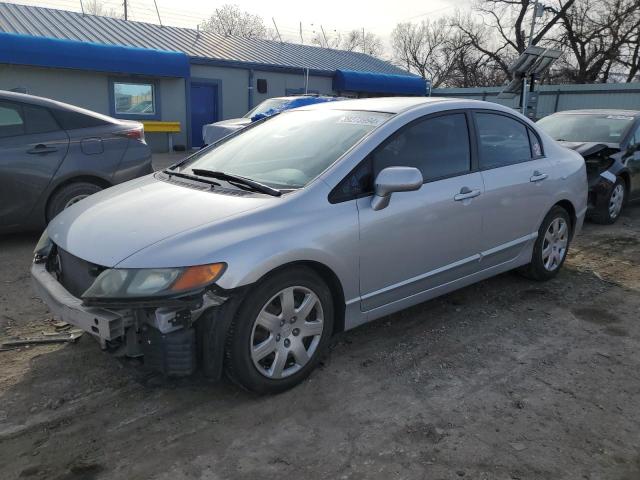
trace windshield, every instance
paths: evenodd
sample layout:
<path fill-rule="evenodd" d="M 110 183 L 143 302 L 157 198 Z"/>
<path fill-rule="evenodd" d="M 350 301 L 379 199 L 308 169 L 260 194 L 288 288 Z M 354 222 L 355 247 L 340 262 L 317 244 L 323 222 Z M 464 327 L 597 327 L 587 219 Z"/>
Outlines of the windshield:
<path fill-rule="evenodd" d="M 543 118 L 537 122 L 539 126 L 555 140 L 573 142 L 590 142 L 613 143 L 620 143 L 628 129 L 634 121 L 634 117 L 622 115 L 592 114 L 557 114 Z"/>
<path fill-rule="evenodd" d="M 242 176 L 278 189 L 293 189 L 303 187 L 327 168 L 363 137 L 392 115 L 374 112 L 329 110 L 292 110 L 270 118 L 244 130 L 211 148 L 203 150 L 178 167 L 175 171 L 191 174 L 193 169 L 208 170 Z"/>
<path fill-rule="evenodd" d="M 251 118 L 257 115 L 262 115 L 266 112 L 270 110 L 279 108 L 290 101 L 285 99 L 272 98 L 264 101 L 245 114 L 243 118 Z"/>

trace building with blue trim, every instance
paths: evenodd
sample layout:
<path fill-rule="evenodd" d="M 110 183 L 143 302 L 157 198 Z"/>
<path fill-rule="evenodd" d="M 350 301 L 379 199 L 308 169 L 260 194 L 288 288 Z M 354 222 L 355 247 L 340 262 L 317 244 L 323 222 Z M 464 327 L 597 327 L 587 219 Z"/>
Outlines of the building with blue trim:
<path fill-rule="evenodd" d="M 306 81 L 308 92 L 352 97 L 390 95 L 426 95 L 428 86 L 425 81 L 389 63 L 362 53 L 256 39 L 231 37 L 185 28 L 170 27 L 46 8 L 0 3 L 0 89 L 13 90 L 51 98 L 117 117 L 154 123 L 180 122 L 179 132 L 173 134 L 173 144 L 189 148 L 201 145 L 201 124 L 241 116 L 266 98 L 303 93 Z M 169 147 L 168 134 L 148 128 L 147 139 L 155 151 L 164 151 Z"/>

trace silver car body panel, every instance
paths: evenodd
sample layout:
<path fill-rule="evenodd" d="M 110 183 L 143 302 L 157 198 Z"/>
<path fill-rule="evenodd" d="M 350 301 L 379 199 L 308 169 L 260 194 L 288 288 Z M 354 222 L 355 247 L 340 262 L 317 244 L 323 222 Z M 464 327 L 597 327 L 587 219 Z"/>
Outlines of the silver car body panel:
<path fill-rule="evenodd" d="M 62 248 L 90 262 L 110 267 L 135 268 L 170 267 L 226 262 L 228 267 L 217 283 L 226 290 L 252 284 L 277 267 L 297 262 L 315 262 L 333 271 L 342 286 L 346 306 L 345 325 L 347 329 L 530 262 L 541 219 L 559 201 L 569 201 L 575 210 L 575 233 L 581 229 L 587 202 L 586 176 L 583 158 L 559 145 L 527 119 L 501 105 L 468 100 L 417 98 L 383 98 L 320 104 L 301 108 L 375 111 L 395 113 L 304 188 L 278 197 L 255 194 L 232 196 L 175 185 L 149 176 L 101 192 L 61 213 L 49 226 L 50 237 Z M 373 212 L 370 197 L 330 205 L 327 195 L 361 161 L 388 136 L 407 123 L 422 116 L 451 109 L 488 109 L 508 113 L 526 123 L 540 135 L 546 158 L 427 183 L 418 191 L 393 193 L 389 207 Z M 482 191 L 478 196 L 462 201 L 453 200 L 463 187 Z M 529 181 L 536 171 L 548 175 L 542 182 Z"/>

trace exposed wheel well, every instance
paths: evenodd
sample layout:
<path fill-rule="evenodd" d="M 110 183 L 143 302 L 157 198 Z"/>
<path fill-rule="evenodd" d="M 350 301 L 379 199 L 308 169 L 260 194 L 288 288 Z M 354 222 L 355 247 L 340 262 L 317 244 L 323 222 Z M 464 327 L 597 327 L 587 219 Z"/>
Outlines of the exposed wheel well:
<path fill-rule="evenodd" d="M 625 191 L 626 189 L 625 196 L 625 200 L 629 199 L 628 198 L 631 187 L 631 182 L 629 172 L 624 171 L 619 174 L 619 177 L 624 181 L 625 185 Z"/>
<path fill-rule="evenodd" d="M 576 212 L 574 207 L 572 203 L 568 200 L 562 200 L 558 202 L 553 206 L 559 206 L 565 209 L 569 214 L 571 221 L 571 229 L 572 237 L 575 230 L 575 226 L 577 221 Z"/>
<path fill-rule="evenodd" d="M 281 266 L 271 271 L 267 274 L 263 276 L 263 278 L 276 272 L 296 266 L 303 266 L 312 270 L 317 274 L 325 281 L 329 288 L 333 298 L 335 315 L 333 333 L 338 333 L 344 331 L 345 313 L 345 301 L 343 289 L 340 281 L 335 273 L 328 267 L 320 262 L 312 261 L 296 261 Z"/>
<path fill-rule="evenodd" d="M 106 180 L 102 178 L 94 176 L 88 175 L 84 175 L 82 176 L 72 177 L 65 180 L 56 186 L 50 193 L 47 199 L 45 206 L 45 217 L 46 217 L 49 209 L 49 205 L 53 196 L 59 191 L 63 188 L 71 184 L 81 182 L 85 182 L 94 184 L 104 189 L 113 185 Z M 47 222 L 50 220 L 49 218 L 44 218 Z"/>

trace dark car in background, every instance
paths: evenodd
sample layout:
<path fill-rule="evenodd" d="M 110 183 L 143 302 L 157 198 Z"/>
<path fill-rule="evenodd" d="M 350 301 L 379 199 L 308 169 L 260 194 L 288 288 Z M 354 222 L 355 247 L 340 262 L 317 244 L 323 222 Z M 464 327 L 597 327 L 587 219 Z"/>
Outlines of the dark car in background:
<path fill-rule="evenodd" d="M 623 207 L 628 201 L 640 199 L 640 111 L 600 109 L 564 111 L 547 116 L 538 121 L 538 125 L 563 146 L 575 150 L 584 157 L 587 169 L 589 188 L 589 218 L 597 223 L 608 224 L 614 223 L 619 217 Z"/>
<path fill-rule="evenodd" d="M 276 97 L 265 100 L 252 109 L 242 117 L 220 121 L 215 123 L 204 125 L 202 129 L 203 141 L 204 146 L 210 145 L 230 134 L 245 127 L 253 122 L 276 114 L 291 109 L 321 103 L 342 100 L 344 98 L 312 94 L 314 95 L 303 95 L 283 97 Z"/>
<path fill-rule="evenodd" d="M 152 172 L 151 151 L 145 141 L 143 125 L 137 122 L 120 120 L 56 101 L 19 93 L 0 91 L 0 232 L 41 228 L 65 208 L 102 189 Z"/>

